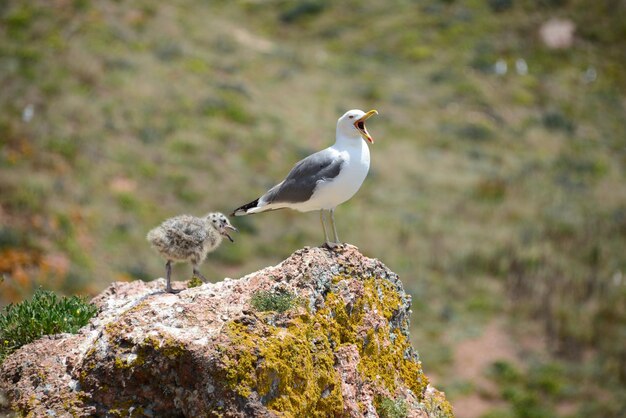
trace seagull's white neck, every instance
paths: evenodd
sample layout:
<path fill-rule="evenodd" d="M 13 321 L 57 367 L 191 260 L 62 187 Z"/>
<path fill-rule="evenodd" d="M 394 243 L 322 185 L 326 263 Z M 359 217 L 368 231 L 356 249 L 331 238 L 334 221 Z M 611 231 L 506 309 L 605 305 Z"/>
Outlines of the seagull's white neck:
<path fill-rule="evenodd" d="M 338 129 L 336 133 L 336 141 L 334 145 L 337 148 L 345 149 L 354 148 L 362 148 L 364 145 L 367 149 L 367 145 L 360 135 L 358 134 L 354 136 L 347 135 Z"/>
<path fill-rule="evenodd" d="M 338 131 L 335 144 L 331 148 L 340 153 L 351 162 L 351 165 L 361 166 L 364 170 L 363 179 L 369 169 L 370 159 L 370 154 L 368 144 L 360 136 L 356 137 L 343 134 L 342 136 Z M 362 178 L 359 183 L 362 182 Z"/>

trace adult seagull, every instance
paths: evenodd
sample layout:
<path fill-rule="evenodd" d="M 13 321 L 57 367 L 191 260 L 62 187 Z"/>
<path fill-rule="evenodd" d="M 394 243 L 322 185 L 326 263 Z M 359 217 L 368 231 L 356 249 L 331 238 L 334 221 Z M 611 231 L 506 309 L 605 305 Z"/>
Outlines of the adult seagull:
<path fill-rule="evenodd" d="M 236 209 L 232 215 L 240 216 L 274 210 L 288 208 L 304 212 L 319 210 L 326 243 L 331 249 L 340 244 L 334 218 L 335 207 L 348 200 L 359 190 L 368 172 L 370 164 L 370 153 L 366 141 L 373 143 L 373 139 L 365 127 L 366 120 L 378 113 L 375 109 L 365 112 L 355 109 L 347 112 L 337 120 L 336 141 L 332 146 L 313 154 L 298 162 L 283 181 L 273 187 L 262 196 L 255 200 Z M 330 212 L 330 223 L 334 237 L 331 243 L 326 227 L 325 211 Z"/>

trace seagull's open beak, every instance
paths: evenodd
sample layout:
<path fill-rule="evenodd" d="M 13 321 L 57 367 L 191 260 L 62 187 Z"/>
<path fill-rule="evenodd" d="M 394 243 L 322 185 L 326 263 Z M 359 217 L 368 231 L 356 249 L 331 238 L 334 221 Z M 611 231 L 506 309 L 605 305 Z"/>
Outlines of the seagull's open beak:
<path fill-rule="evenodd" d="M 235 232 L 238 232 L 237 228 L 229 224 L 224 227 L 225 228 L 222 232 L 222 235 L 226 237 L 232 242 L 234 242 L 234 241 L 230 235 L 228 234 L 226 230 L 231 230 Z"/>
<path fill-rule="evenodd" d="M 379 113 L 375 110 L 370 110 L 361 117 L 361 118 L 354 122 L 354 127 L 358 130 L 362 137 L 371 143 L 375 143 L 373 139 L 368 132 L 365 126 L 365 121 L 374 115 Z"/>

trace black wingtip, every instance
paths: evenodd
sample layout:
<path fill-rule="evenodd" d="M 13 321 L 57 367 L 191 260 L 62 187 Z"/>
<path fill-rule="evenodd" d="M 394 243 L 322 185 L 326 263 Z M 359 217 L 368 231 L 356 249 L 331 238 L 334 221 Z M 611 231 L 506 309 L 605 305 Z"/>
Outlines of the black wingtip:
<path fill-rule="evenodd" d="M 259 199 L 255 199 L 255 200 L 240 207 L 234 210 L 231 214 L 231 216 L 240 216 L 245 215 L 248 209 L 251 209 L 257 207 L 257 206 Z"/>

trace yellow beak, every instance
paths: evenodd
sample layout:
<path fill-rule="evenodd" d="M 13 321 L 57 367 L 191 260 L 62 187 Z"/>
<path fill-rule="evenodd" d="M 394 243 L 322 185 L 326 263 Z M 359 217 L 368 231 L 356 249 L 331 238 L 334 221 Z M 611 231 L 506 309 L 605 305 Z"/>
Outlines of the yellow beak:
<path fill-rule="evenodd" d="M 374 140 L 368 132 L 365 126 L 365 121 L 374 115 L 378 114 L 377 110 L 371 110 L 366 113 L 360 118 L 354 122 L 354 126 L 359 132 L 363 138 L 373 144 Z"/>

